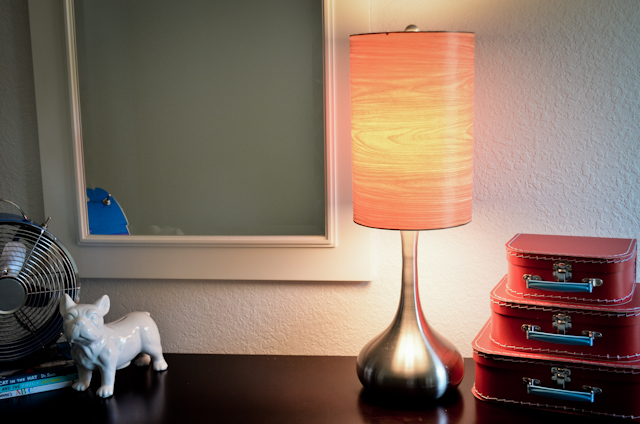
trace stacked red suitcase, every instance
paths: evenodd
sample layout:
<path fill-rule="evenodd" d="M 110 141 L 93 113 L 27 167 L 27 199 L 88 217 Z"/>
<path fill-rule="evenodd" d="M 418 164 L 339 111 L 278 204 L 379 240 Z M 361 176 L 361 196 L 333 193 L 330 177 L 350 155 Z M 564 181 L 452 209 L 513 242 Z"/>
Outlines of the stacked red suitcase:
<path fill-rule="evenodd" d="M 507 243 L 508 273 L 491 292 L 491 317 L 473 342 L 476 376 L 473 392 L 477 399 L 571 412 L 640 419 L 640 288 L 636 289 L 636 239 L 624 239 L 518 234 Z"/>

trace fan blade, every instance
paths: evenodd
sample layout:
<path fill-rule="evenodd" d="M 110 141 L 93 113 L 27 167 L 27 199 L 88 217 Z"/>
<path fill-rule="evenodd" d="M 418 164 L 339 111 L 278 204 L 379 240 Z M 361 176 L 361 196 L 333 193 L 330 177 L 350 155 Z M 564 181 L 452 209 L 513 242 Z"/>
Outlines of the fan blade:
<path fill-rule="evenodd" d="M 43 348 L 45 347 L 41 340 L 38 337 L 38 330 L 31 321 L 27 315 L 20 310 L 18 310 L 14 315 L 19 324 L 24 328 L 31 333 L 31 334 Z"/>
<path fill-rule="evenodd" d="M 27 247 L 22 243 L 18 241 L 10 241 L 5 245 L 0 258 L 0 276 L 4 276 L 17 277 L 21 270 L 26 259 L 27 251 Z"/>
<path fill-rule="evenodd" d="M 25 306 L 34 307 L 47 307 L 52 300 L 53 296 L 52 292 L 37 292 L 35 293 L 31 293 L 27 295 L 26 299 Z"/>

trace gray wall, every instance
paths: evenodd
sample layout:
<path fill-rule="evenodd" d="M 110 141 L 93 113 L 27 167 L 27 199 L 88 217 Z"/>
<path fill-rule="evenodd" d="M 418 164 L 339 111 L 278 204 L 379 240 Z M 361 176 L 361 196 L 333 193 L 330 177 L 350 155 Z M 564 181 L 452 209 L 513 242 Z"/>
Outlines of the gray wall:
<path fill-rule="evenodd" d="M 29 218 L 39 223 L 43 221 L 44 209 L 43 202 L 35 102 L 28 11 L 27 2 L 19 0 L 1 0 L 0 5 L 0 197 L 14 201 L 22 207 Z M 0 211 L 15 213 L 16 209 L 8 205 L 0 206 Z"/>

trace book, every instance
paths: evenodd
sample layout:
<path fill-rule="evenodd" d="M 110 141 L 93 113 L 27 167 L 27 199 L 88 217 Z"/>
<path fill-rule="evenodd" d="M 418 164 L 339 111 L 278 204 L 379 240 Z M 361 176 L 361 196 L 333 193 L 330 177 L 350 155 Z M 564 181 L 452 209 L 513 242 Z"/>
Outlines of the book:
<path fill-rule="evenodd" d="M 25 382 L 0 386 L 0 394 L 2 393 L 41 386 L 59 383 L 62 382 L 71 381 L 71 382 L 75 381 L 79 378 L 77 372 L 66 375 L 58 376 L 27 381 Z"/>
<path fill-rule="evenodd" d="M 69 386 L 78 379 L 78 372 L 74 362 L 68 353 L 68 343 L 58 343 L 37 356 L 26 358 L 22 361 L 0 365 L 0 400 L 2 399 L 42 392 Z"/>
<path fill-rule="evenodd" d="M 45 363 L 26 368 L 0 371 L 0 391 L 3 386 L 26 383 L 28 382 L 51 378 L 77 373 L 77 369 L 73 360 L 66 360 L 54 361 Z"/>
<path fill-rule="evenodd" d="M 68 380 L 55 383 L 32 387 L 25 388 L 3 392 L 0 393 L 0 400 L 5 399 L 32 394 L 55 390 L 66 387 L 71 386 L 75 380 Z"/>

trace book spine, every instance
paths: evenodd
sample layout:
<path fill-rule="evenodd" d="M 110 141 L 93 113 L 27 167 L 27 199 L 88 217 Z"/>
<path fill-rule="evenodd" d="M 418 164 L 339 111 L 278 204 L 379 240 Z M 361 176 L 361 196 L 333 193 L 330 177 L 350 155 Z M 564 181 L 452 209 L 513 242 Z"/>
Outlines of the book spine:
<path fill-rule="evenodd" d="M 0 377 L 0 391 L 4 385 L 18 384 L 41 379 L 67 375 L 77 373 L 76 365 L 72 364 L 63 366 L 53 367 L 49 369 L 39 370 L 32 372 L 17 374 L 5 377 Z"/>
<path fill-rule="evenodd" d="M 0 400 L 10 398 L 28 395 L 43 392 L 50 391 L 70 386 L 73 384 L 73 380 L 64 381 L 40 386 L 26 388 L 4 392 L 0 394 Z"/>
<path fill-rule="evenodd" d="M 13 391 L 25 389 L 54 384 L 62 382 L 77 380 L 78 378 L 78 372 L 61 376 L 30 381 L 22 383 L 8 385 L 0 387 L 0 394 Z"/>

